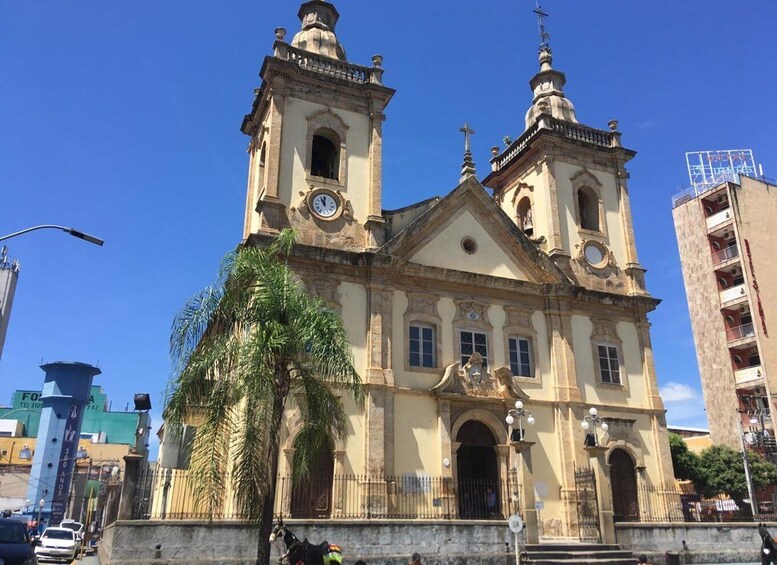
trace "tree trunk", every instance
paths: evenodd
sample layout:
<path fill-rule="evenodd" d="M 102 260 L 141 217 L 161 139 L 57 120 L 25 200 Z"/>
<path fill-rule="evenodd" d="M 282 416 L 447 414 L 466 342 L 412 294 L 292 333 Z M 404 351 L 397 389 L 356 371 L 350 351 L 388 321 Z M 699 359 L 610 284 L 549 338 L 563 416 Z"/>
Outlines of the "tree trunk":
<path fill-rule="evenodd" d="M 273 409 L 273 424 L 270 435 L 270 444 L 268 482 L 267 494 L 264 501 L 257 543 L 257 554 L 256 565 L 269 565 L 271 556 L 271 545 L 269 539 L 273 529 L 274 505 L 276 490 L 279 453 L 279 442 L 278 438 L 285 402 L 285 396 L 278 395 L 274 400 Z"/>

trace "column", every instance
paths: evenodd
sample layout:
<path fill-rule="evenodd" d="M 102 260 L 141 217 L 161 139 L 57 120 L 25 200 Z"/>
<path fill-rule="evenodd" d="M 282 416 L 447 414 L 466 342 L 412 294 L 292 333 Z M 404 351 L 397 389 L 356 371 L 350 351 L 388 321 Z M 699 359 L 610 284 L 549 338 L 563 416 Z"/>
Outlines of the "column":
<path fill-rule="evenodd" d="M 610 469 L 606 459 L 607 448 L 601 446 L 587 447 L 587 448 L 596 479 L 596 489 L 601 539 L 603 544 L 617 544 L 615 534 L 613 505 L 611 491 Z"/>
<path fill-rule="evenodd" d="M 519 494 L 522 511 L 522 516 L 526 530 L 526 540 L 527 544 L 535 544 L 539 543 L 539 535 L 533 472 L 531 456 L 531 448 L 536 442 L 530 442 L 522 441 L 520 442 L 510 442 L 519 458 L 519 473 L 520 489 Z"/>
<path fill-rule="evenodd" d="M 370 170 L 370 180 L 368 210 L 368 215 L 366 223 L 366 248 L 378 248 L 384 243 L 383 228 L 384 220 L 382 214 L 382 122 L 386 119 L 382 111 L 376 109 L 370 112 L 370 144 L 369 148 Z"/>
<path fill-rule="evenodd" d="M 125 467 L 124 472 L 124 477 L 121 489 L 121 494 L 117 519 L 120 520 L 132 520 L 132 515 L 133 503 L 136 493 L 136 489 L 140 476 L 140 463 L 143 459 L 143 456 L 136 454 L 129 454 L 124 456 Z"/>

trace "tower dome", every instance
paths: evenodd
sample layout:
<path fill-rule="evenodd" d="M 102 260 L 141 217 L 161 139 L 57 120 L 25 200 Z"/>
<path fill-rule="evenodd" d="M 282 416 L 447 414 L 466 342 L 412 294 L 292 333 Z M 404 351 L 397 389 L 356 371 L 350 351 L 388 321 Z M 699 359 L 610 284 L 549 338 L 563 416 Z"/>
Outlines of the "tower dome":
<path fill-rule="evenodd" d="M 335 33 L 335 27 L 340 15 L 334 5 L 323 0 L 311 0 L 302 4 L 297 15 L 302 23 L 302 29 L 294 37 L 291 46 L 310 52 L 344 61 L 346 60 L 345 50 L 338 40 Z"/>

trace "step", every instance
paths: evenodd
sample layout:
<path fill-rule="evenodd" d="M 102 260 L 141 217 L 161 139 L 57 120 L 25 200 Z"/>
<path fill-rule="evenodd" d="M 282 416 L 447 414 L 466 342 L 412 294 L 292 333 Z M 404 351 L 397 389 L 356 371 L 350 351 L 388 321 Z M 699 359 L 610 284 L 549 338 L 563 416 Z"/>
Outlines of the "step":
<path fill-rule="evenodd" d="M 625 559 L 630 559 L 634 556 L 632 552 L 623 550 L 607 550 L 605 551 L 536 551 L 526 552 L 527 556 L 534 560 L 543 559 L 555 559 L 591 557 Z"/>

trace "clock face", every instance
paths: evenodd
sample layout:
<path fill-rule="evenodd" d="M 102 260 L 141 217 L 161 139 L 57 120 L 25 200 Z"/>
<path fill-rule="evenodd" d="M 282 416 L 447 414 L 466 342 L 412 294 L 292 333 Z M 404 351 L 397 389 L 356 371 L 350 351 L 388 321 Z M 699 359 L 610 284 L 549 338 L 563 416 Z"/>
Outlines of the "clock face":
<path fill-rule="evenodd" d="M 314 212 L 318 215 L 324 218 L 329 218 L 335 215 L 338 209 L 338 202 L 332 195 L 325 193 L 321 193 L 314 196 L 312 200 L 312 207 Z"/>

